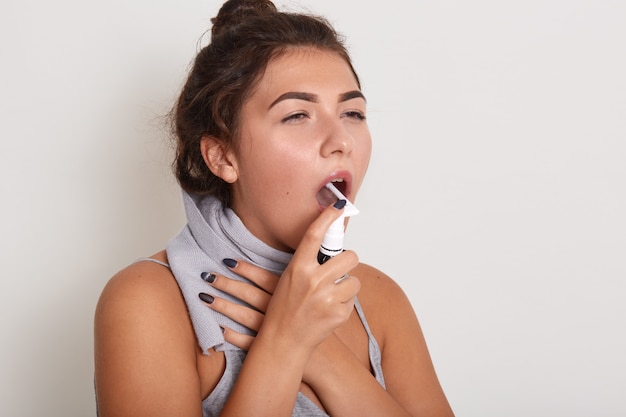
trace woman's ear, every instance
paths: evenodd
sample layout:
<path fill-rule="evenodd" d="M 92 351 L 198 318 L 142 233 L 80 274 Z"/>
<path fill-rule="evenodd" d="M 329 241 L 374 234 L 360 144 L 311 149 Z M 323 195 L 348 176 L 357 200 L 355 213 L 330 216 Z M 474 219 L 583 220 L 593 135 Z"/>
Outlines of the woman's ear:
<path fill-rule="evenodd" d="M 203 158 L 211 172 L 228 183 L 234 183 L 238 178 L 238 174 L 236 160 L 230 147 L 226 146 L 223 142 L 212 136 L 204 136 L 201 140 L 200 145 Z"/>

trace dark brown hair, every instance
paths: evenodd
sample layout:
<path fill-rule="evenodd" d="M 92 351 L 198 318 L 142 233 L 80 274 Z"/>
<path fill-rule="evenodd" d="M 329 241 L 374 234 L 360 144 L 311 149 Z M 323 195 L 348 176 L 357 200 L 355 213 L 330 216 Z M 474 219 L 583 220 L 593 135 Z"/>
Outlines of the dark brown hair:
<path fill-rule="evenodd" d="M 359 79 L 352 66 L 351 60 L 341 38 L 328 21 L 320 17 L 303 14 L 279 12 L 270 0 L 230 0 L 223 4 L 217 16 L 212 19 L 211 42 L 198 53 L 176 104 L 172 112 L 173 130 L 176 142 L 176 154 L 173 166 L 175 174 L 182 188 L 188 192 L 215 195 L 226 204 L 230 203 L 229 185 L 210 171 L 202 158 L 200 144 L 203 137 L 211 136 L 221 141 L 227 146 L 234 146 L 240 120 L 240 112 L 244 102 L 261 78 L 269 62 L 294 47 L 310 47 L 334 52 L 343 58 L 350 67 L 358 84 Z"/>

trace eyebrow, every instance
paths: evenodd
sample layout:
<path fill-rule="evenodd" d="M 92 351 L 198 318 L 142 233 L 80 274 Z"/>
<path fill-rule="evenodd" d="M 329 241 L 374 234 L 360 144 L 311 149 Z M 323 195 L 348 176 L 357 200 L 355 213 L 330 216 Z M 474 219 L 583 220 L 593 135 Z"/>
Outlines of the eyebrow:
<path fill-rule="evenodd" d="M 319 96 L 310 93 L 302 92 L 286 92 L 280 96 L 270 104 L 269 108 L 271 108 L 280 102 L 285 100 L 292 99 L 301 100 L 310 102 L 315 103 L 319 103 Z M 366 101 L 365 97 L 361 91 L 356 90 L 343 93 L 339 96 L 338 102 L 344 102 L 356 98 L 361 98 Z"/>

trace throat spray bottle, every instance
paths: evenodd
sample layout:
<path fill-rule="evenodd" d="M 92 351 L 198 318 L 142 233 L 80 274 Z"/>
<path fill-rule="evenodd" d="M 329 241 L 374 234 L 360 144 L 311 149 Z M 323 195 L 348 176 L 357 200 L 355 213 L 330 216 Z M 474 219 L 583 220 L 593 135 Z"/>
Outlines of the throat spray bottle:
<path fill-rule="evenodd" d="M 317 258 L 319 264 L 323 264 L 329 259 L 343 251 L 344 237 L 344 218 L 356 215 L 360 212 L 333 184 L 329 182 L 326 186 L 337 198 L 339 200 L 345 200 L 346 202 L 343 213 L 330 226 L 323 239 Z"/>

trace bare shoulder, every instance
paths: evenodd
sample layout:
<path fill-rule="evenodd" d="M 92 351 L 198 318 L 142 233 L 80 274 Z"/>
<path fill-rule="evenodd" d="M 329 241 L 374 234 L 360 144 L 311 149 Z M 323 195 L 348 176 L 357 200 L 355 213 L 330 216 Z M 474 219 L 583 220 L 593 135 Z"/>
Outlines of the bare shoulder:
<path fill-rule="evenodd" d="M 407 307 L 408 299 L 405 293 L 399 285 L 389 276 L 383 272 L 367 264 L 361 263 L 350 273 L 360 279 L 362 287 L 358 296 L 361 303 L 364 307 L 388 309 L 392 305 L 403 304 L 403 307 Z"/>
<path fill-rule="evenodd" d="M 100 296 L 95 313 L 95 319 L 96 343 L 99 336 L 105 337 L 113 335 L 117 336 L 125 329 L 124 337 L 136 336 L 144 339 L 157 338 L 159 334 L 175 335 L 179 340 L 190 343 L 192 349 L 195 344 L 195 338 L 184 300 L 177 284 L 169 268 L 154 262 L 146 261 L 140 261 L 127 266 L 114 275 L 105 286 Z M 167 261 L 164 252 L 159 252 L 151 257 L 165 263 Z"/>
<path fill-rule="evenodd" d="M 361 280 L 361 290 L 358 295 L 359 301 L 367 318 L 369 324 L 377 339 L 383 345 L 388 332 L 404 322 L 416 322 L 417 318 L 406 294 L 396 281 L 380 270 L 367 264 L 361 263 L 350 273 Z"/>
<path fill-rule="evenodd" d="M 141 261 L 132 264 L 119 271 L 111 278 L 102 291 L 96 310 L 96 320 L 119 317 L 126 317 L 135 320 L 149 320 L 156 319 L 161 320 L 167 317 L 154 317 L 158 316 L 170 316 L 174 313 L 173 318 L 187 317 L 184 301 L 174 278 L 169 268 L 154 262 L 146 261 Z M 163 251 L 151 257 L 162 262 L 167 262 Z"/>
<path fill-rule="evenodd" d="M 388 275 L 374 267 L 364 263 L 360 263 L 351 273 L 359 278 L 362 284 L 362 294 L 359 294 L 359 298 L 366 297 L 364 298 L 374 297 L 380 301 L 385 301 L 396 296 L 404 295 L 403 291 L 397 283 Z"/>

